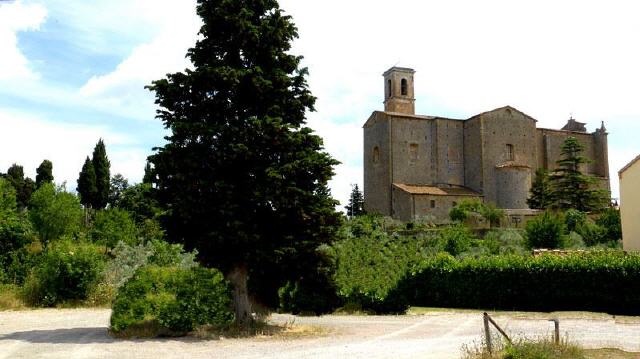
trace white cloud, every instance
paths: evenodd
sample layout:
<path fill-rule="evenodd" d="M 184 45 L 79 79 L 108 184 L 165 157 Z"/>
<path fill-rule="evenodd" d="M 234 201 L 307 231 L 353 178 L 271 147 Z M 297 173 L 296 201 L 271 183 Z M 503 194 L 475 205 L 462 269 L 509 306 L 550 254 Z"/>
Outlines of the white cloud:
<path fill-rule="evenodd" d="M 146 16 L 148 21 L 153 21 L 156 25 L 163 24 L 158 33 L 151 41 L 141 44 L 134 48 L 130 55 L 117 66 L 112 72 L 92 77 L 80 90 L 80 95 L 105 108 L 118 108 L 136 118 L 146 117 L 152 120 L 155 107 L 153 103 L 153 95 L 143 88 L 153 81 L 164 77 L 167 73 L 181 71 L 190 66 L 190 61 L 184 57 L 188 49 L 194 45 L 201 22 L 195 11 L 195 1 L 179 2 L 178 6 L 172 5 L 158 6 L 157 2 L 143 1 L 134 2 L 140 12 Z"/>
<path fill-rule="evenodd" d="M 99 138 L 103 138 L 107 147 L 108 155 L 112 164 L 112 174 L 121 173 L 132 181 L 139 182 L 142 178 L 144 162 L 147 154 L 145 150 L 136 147 L 134 138 L 114 132 L 103 126 L 96 126 L 65 124 L 18 112 L 0 111 L 0 127 L 4 129 L 0 133 L 0 153 L 11 155 L 0 157 L 0 171 L 4 172 L 14 163 L 24 166 L 25 174 L 35 180 L 35 170 L 44 159 L 50 159 L 53 163 L 53 174 L 57 183 L 67 182 L 67 190 L 75 190 L 77 178 L 86 156 L 91 156 L 94 146 Z"/>
<path fill-rule="evenodd" d="M 0 79 L 15 79 L 34 78 L 38 76 L 30 69 L 28 61 L 19 49 L 16 33 L 22 31 L 30 31 L 37 30 L 46 17 L 46 10 L 41 5 L 26 5 L 21 1 L 18 1 L 10 3 L 0 4 Z"/>

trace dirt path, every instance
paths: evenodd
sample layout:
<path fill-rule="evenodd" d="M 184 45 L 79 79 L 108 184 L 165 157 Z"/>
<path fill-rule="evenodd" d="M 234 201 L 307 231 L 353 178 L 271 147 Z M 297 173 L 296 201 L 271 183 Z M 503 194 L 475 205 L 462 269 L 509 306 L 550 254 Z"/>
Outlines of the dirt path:
<path fill-rule="evenodd" d="M 324 327 L 331 331 L 328 335 L 295 339 L 269 338 L 202 340 L 190 338 L 141 340 L 117 340 L 108 336 L 107 328 L 110 311 L 89 309 L 65 310 L 46 310 L 0 312 L 0 358 L 154 358 L 350 358 L 459 358 L 462 345 L 481 340 L 482 318 L 478 312 L 436 312 L 413 316 L 345 316 L 299 317 L 275 314 L 271 320 L 278 323 L 291 323 Z M 617 320 L 613 317 L 600 315 L 591 317 L 565 315 L 561 320 L 561 333 L 568 333 L 570 340 L 578 342 L 587 348 L 607 347 L 640 352 L 640 318 Z M 554 325 L 545 320 L 546 315 L 529 315 L 526 319 L 515 313 L 496 314 L 496 321 L 510 332 L 535 336 L 549 334 Z"/>

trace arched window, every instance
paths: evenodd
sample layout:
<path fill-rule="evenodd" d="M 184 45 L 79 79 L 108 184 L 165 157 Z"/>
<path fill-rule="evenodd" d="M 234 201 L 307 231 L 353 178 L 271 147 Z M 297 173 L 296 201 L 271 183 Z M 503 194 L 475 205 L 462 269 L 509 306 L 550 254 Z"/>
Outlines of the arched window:
<path fill-rule="evenodd" d="M 379 163 L 380 157 L 379 149 L 376 145 L 373 149 L 373 163 Z"/>
<path fill-rule="evenodd" d="M 408 95 L 407 86 L 407 81 L 406 79 L 402 79 L 401 82 L 401 94 L 402 96 L 406 96 Z"/>
<path fill-rule="evenodd" d="M 387 97 L 390 98 L 392 97 L 392 83 L 390 79 L 388 80 L 387 81 Z"/>

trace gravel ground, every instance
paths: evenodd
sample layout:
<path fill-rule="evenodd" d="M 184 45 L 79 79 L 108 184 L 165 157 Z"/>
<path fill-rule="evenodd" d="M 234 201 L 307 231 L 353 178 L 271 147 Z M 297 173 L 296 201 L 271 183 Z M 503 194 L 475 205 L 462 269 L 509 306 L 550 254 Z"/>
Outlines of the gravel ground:
<path fill-rule="evenodd" d="M 392 316 L 348 316 L 298 317 L 283 315 L 274 315 L 271 320 L 277 323 L 290 323 L 323 327 L 329 329 L 329 334 L 313 337 L 289 338 L 285 337 L 208 340 L 192 338 L 137 340 L 116 340 L 106 334 L 110 311 L 99 309 L 47 309 L 43 310 L 0 312 L 0 358 L 154 358 L 350 358 L 459 358 L 462 345 L 481 341 L 482 317 L 480 312 L 432 312 L 422 315 Z M 589 348 L 616 348 L 628 351 L 640 352 L 640 318 L 626 318 L 622 320 L 606 315 L 587 316 L 578 313 L 562 315 L 560 321 L 562 335 Z M 554 324 L 545 320 L 546 314 L 534 314 L 498 313 L 493 318 L 510 333 L 535 337 L 551 333 Z"/>

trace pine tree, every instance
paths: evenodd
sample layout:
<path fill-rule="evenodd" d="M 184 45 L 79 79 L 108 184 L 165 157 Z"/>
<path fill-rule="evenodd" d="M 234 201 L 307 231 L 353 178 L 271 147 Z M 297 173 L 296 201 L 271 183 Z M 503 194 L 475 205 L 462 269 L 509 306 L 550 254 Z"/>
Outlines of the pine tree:
<path fill-rule="evenodd" d="M 76 189 L 80 197 L 80 201 L 82 205 L 86 208 L 90 208 L 95 202 L 95 198 L 97 194 L 96 177 L 95 170 L 93 164 L 87 155 L 87 157 L 79 175 Z"/>
<path fill-rule="evenodd" d="M 129 186 L 128 181 L 122 174 L 118 173 L 111 178 L 110 186 L 109 203 L 110 206 L 118 206 L 118 202 L 119 202 L 124 192 Z"/>
<path fill-rule="evenodd" d="M 101 138 L 96 145 L 93 152 L 92 161 L 95 173 L 96 181 L 96 189 L 97 191 L 92 206 L 95 209 L 104 209 L 108 203 L 110 190 L 110 163 L 108 159 L 105 146 L 103 141 Z"/>
<path fill-rule="evenodd" d="M 349 200 L 349 204 L 345 207 L 348 218 L 353 218 L 365 214 L 364 207 L 364 197 L 357 184 L 352 185 L 352 189 Z"/>
<path fill-rule="evenodd" d="M 264 273 L 274 267 L 295 280 L 306 270 L 310 270 L 317 258 L 316 247 L 333 239 L 341 218 L 335 211 L 336 201 L 330 197 L 327 183 L 333 175 L 333 166 L 339 163 L 324 152 L 322 140 L 305 126 L 306 111 L 312 111 L 315 100 L 308 89 L 306 80 L 307 70 L 300 67 L 301 57 L 290 54 L 292 40 L 297 37 L 297 31 L 289 16 L 284 16 L 275 0 L 198 0 L 197 12 L 203 21 L 198 42 L 187 53 L 194 67 L 154 82 L 150 89 L 156 92 L 156 102 L 161 108 L 157 116 L 170 131 L 166 144 L 149 158 L 155 174 L 154 182 L 160 203 L 169 210 L 163 223 L 171 240 L 184 242 L 187 248 L 196 248 L 204 264 L 220 268 L 234 285 L 234 299 L 237 322 L 244 323 L 251 320 L 247 288 L 248 273 Z"/>
<path fill-rule="evenodd" d="M 536 170 L 535 177 L 530 192 L 530 196 L 527 200 L 528 206 L 533 209 L 548 209 L 552 206 L 554 202 L 553 198 L 554 194 L 553 189 L 548 172 L 544 168 L 540 168 Z"/>
<path fill-rule="evenodd" d="M 54 178 L 52 172 L 52 162 L 45 159 L 36 170 L 36 180 L 35 184 L 38 189 L 42 184 L 47 183 L 53 183 Z"/>
<path fill-rule="evenodd" d="M 574 137 L 567 137 L 561 148 L 561 159 L 556 162 L 558 166 L 551 177 L 554 193 L 555 206 L 562 209 L 573 208 L 585 212 L 601 210 L 607 206 L 607 192 L 596 188 L 597 180 L 593 177 L 582 173 L 580 169 L 591 161 L 581 154 L 584 150 L 584 146 Z"/>

